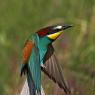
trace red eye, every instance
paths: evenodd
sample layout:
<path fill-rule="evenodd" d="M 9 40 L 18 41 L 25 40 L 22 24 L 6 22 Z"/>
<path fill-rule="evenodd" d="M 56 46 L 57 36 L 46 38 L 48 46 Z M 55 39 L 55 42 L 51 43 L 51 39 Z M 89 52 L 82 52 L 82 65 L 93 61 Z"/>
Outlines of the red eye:
<path fill-rule="evenodd" d="M 46 36 L 48 33 L 50 29 L 48 28 L 45 28 L 41 29 L 37 32 L 40 37 Z"/>

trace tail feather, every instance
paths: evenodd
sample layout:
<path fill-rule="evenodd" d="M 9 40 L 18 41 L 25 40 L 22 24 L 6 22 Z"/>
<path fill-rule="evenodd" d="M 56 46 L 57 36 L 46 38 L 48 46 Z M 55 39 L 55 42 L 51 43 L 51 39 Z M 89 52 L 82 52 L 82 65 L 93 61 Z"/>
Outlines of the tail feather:
<path fill-rule="evenodd" d="M 34 93 L 36 92 L 33 92 L 33 87 L 32 86 L 28 86 L 30 85 L 27 80 L 28 79 L 26 79 L 22 89 L 20 95 L 39 95 L 39 94 L 35 93 L 37 94 Z M 41 85 L 41 95 L 45 95 L 45 93 Z M 32 88 L 31 89 L 31 87 L 32 87 Z"/>

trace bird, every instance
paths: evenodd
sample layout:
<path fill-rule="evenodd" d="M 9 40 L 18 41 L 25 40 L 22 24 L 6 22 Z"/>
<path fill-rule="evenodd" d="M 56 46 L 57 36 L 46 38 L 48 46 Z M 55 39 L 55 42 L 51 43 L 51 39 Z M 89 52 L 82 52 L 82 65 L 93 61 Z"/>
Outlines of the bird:
<path fill-rule="evenodd" d="M 52 44 L 63 32 L 63 30 L 67 29 L 73 26 L 65 24 L 54 24 L 56 25 L 52 25 L 45 27 L 44 27 L 40 29 L 36 32 L 29 36 L 29 37 L 26 41 L 24 45 L 24 47 L 22 51 L 22 57 L 21 68 L 21 72 L 20 74 L 21 76 L 24 75 L 26 76 L 26 79 L 21 91 L 20 95 L 45 95 L 44 91 L 41 84 L 41 72 L 43 72 L 54 82 L 61 88 L 62 88 L 67 95 L 70 95 L 70 90 L 66 83 L 65 82 L 62 71 L 62 69 L 58 62 L 53 45 Z"/>

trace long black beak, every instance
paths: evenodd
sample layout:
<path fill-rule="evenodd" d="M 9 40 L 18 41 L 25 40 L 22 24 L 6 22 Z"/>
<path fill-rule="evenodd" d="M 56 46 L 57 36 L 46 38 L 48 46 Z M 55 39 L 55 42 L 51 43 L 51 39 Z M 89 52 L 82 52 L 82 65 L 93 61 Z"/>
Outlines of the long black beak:
<path fill-rule="evenodd" d="M 63 30 L 67 29 L 73 26 L 71 25 L 63 25 L 62 27 L 62 31 Z"/>

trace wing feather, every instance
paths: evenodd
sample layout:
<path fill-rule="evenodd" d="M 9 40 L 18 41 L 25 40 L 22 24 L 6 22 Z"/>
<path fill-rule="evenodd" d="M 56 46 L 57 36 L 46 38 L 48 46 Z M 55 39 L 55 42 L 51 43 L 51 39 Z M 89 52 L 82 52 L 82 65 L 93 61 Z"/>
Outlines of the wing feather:
<path fill-rule="evenodd" d="M 45 63 L 43 67 L 41 67 L 42 71 L 47 75 L 48 75 L 48 77 L 54 81 L 54 82 L 58 84 L 60 88 L 63 88 L 66 94 L 69 95 L 70 94 L 70 90 L 68 88 L 66 84 L 62 73 L 62 69 L 59 64 L 54 52 L 54 47 L 53 49 L 52 45 L 49 45 L 48 50 L 44 59 L 46 59 L 44 61 Z"/>

